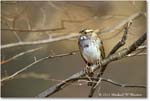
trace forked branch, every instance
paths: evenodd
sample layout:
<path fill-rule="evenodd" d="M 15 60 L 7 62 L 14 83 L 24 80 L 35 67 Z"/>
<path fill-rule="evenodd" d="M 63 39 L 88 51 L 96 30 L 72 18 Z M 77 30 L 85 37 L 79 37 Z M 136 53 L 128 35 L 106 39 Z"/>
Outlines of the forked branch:
<path fill-rule="evenodd" d="M 127 48 L 123 49 L 120 51 L 111 55 L 103 60 L 102 60 L 101 64 L 102 66 L 106 65 L 111 62 L 114 61 L 118 60 L 124 57 L 128 54 L 129 54 L 138 48 L 146 39 L 146 33 L 144 33 L 141 37 L 130 46 Z M 63 88 L 67 86 L 68 84 L 69 86 L 68 82 L 72 81 L 70 82 L 73 82 L 77 81 L 77 78 L 81 78 L 81 77 L 85 76 L 85 72 L 84 71 L 80 71 L 80 72 L 74 74 L 70 77 L 59 83 L 51 87 L 40 93 L 37 97 L 47 97 L 59 91 Z M 99 67 L 99 65 L 94 65 L 93 67 L 95 72 Z"/>
<path fill-rule="evenodd" d="M 110 52 L 107 57 L 108 57 L 113 54 L 120 48 L 124 45 L 125 45 L 127 38 L 129 27 L 131 26 L 132 22 L 129 22 L 125 24 L 124 27 L 124 33 L 121 39 L 113 48 Z M 99 83 L 97 80 L 97 83 L 94 83 L 93 84 L 90 91 L 89 96 L 90 97 L 92 97 L 95 91 L 99 84 L 98 83 Z M 108 65 L 104 65 L 100 70 L 99 75 L 98 73 L 97 78 L 100 78 L 103 74 L 107 66 Z"/>

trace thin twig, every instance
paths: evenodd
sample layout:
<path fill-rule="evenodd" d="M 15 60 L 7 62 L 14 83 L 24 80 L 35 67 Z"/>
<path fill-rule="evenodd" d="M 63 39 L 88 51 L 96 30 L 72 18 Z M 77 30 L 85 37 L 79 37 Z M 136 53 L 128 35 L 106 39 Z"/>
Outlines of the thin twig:
<path fill-rule="evenodd" d="M 132 87 L 139 88 L 146 88 L 146 86 L 145 85 L 133 84 L 125 84 L 114 81 L 110 79 L 102 78 L 103 77 L 98 78 L 92 77 L 91 79 L 94 81 L 91 81 L 96 83 L 98 80 L 98 84 L 95 86 L 99 86 L 97 85 L 99 84 L 103 81 L 104 82 L 110 83 L 116 86 L 123 87 L 130 87 L 134 88 Z M 89 78 L 82 77 L 81 78 L 77 78 L 77 80 L 84 80 L 84 82 L 92 82 L 87 79 Z M 74 80 L 75 80 L 75 79 L 74 78 Z"/>
<path fill-rule="evenodd" d="M 134 88 L 132 87 L 139 88 L 146 88 L 146 86 L 137 84 L 124 84 L 116 82 L 110 79 L 101 78 L 102 80 L 100 81 L 104 81 L 112 84 L 120 87 L 131 87 Z"/>
<path fill-rule="evenodd" d="M 30 64 L 18 71 L 7 77 L 2 78 L 1 81 L 1 82 L 6 81 L 12 79 L 18 75 L 19 74 L 26 70 L 32 66 L 41 62 L 47 59 L 55 58 L 58 57 L 62 57 L 71 55 L 75 55 L 78 51 L 79 53 L 78 49 L 77 51 L 69 52 L 71 53 L 67 53 L 55 55 L 51 56 L 53 55 L 50 55 L 48 56 L 37 60 L 35 56 L 34 58 L 34 62 Z"/>
<path fill-rule="evenodd" d="M 42 48 L 42 47 L 38 48 L 37 48 L 25 51 L 18 54 L 6 60 L 1 61 L 0 65 L 1 64 L 4 64 L 16 59 L 17 58 L 24 55 L 29 53 L 34 52 Z"/>
<path fill-rule="evenodd" d="M 4 45 L 1 45 L 1 49 L 3 49 L 13 47 L 19 46 L 32 45 L 46 44 L 48 43 L 62 40 L 69 39 L 75 37 L 77 37 L 79 35 L 75 33 L 71 34 L 67 35 L 69 34 L 65 35 L 62 36 L 61 34 L 61 37 L 51 38 L 45 39 L 47 40 L 42 40 L 29 42 L 25 42 L 13 43 L 8 44 Z"/>
<path fill-rule="evenodd" d="M 124 45 L 127 39 L 128 31 L 131 24 L 131 22 L 129 22 L 125 24 L 124 27 L 124 33 L 121 39 L 113 48 L 110 52 L 108 56 L 114 53 L 121 47 Z"/>
<path fill-rule="evenodd" d="M 134 54 L 131 53 L 131 54 L 126 55 L 126 57 L 130 57 L 139 56 L 147 55 L 147 53 L 143 52 L 142 53 Z"/>
<path fill-rule="evenodd" d="M 43 61 L 43 57 L 42 59 L 40 59 L 36 61 L 34 61 L 34 62 L 30 64 L 18 71 L 7 77 L 2 78 L 1 81 L 1 82 L 6 81 L 12 79 L 19 74 L 26 70 L 30 67 L 42 61 Z M 44 58 L 44 59 L 45 59 L 46 58 Z"/>

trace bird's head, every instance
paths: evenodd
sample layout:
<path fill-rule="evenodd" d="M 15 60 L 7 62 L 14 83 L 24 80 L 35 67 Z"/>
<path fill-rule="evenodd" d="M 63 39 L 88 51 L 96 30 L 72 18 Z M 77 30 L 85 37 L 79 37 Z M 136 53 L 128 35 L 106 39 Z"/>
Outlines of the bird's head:
<path fill-rule="evenodd" d="M 82 35 L 86 35 L 90 34 L 94 32 L 92 29 L 86 29 L 88 28 L 81 30 L 79 33 Z"/>
<path fill-rule="evenodd" d="M 95 30 L 89 29 L 84 29 L 79 32 L 81 35 L 84 35 L 92 37 L 97 37 L 97 30 L 93 31 Z"/>

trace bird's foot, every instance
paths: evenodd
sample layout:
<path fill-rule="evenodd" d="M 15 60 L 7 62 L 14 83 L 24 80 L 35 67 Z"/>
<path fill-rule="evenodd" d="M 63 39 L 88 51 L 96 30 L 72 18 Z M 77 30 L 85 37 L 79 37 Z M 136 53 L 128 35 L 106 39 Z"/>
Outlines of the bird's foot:
<path fill-rule="evenodd" d="M 102 65 L 100 61 L 98 60 L 96 63 L 96 65 L 100 65 L 98 66 L 102 67 Z"/>

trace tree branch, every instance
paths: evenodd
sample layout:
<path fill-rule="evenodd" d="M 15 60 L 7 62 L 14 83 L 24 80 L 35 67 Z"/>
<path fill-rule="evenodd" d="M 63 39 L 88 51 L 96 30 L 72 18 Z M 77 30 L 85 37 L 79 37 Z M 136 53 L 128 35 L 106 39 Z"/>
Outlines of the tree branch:
<path fill-rule="evenodd" d="M 79 51 L 80 50 L 75 50 L 77 51 L 73 51 L 68 53 L 59 54 L 55 55 L 50 55 L 46 57 L 40 59 L 36 61 L 37 62 L 33 64 L 32 62 L 32 66 L 31 64 L 27 69 L 29 68 L 33 66 L 34 65 L 38 64 L 38 63 L 43 61 L 47 59 L 51 59 L 55 58 L 60 57 L 68 56 L 77 54 Z M 13 60 L 25 54 L 38 50 L 38 48 L 36 49 L 32 49 L 25 52 L 20 53 L 15 56 L 13 56 L 13 57 L 1 62 L 1 64 L 3 64 L 8 63 L 8 62 Z M 11 75 L 7 77 L 2 78 L 1 82 L 7 81 L 14 78 L 19 74 L 21 73 L 16 73 L 19 71 L 16 72 Z M 133 53 L 126 55 L 126 57 L 130 57 L 137 56 L 146 55 L 146 53 L 142 53 L 134 54 L 136 53 Z M 137 50 L 146 49 L 146 46 L 144 45 L 140 46 L 137 48 Z M 25 72 L 26 69 L 24 70 Z M 25 68 L 27 67 L 23 67 Z"/>
<path fill-rule="evenodd" d="M 38 48 L 37 48 L 25 51 L 18 54 L 6 60 L 1 61 L 0 65 L 1 64 L 4 64 L 9 62 L 19 57 L 29 53 L 34 52 L 42 48 L 42 47 Z"/>
<path fill-rule="evenodd" d="M 52 37 L 47 38 L 49 39 L 36 41 L 28 42 L 24 42 L 12 43 L 4 45 L 1 45 L 1 49 L 3 49 L 13 47 L 20 46 L 33 45 L 46 44 L 52 42 L 63 40 L 68 39 L 79 36 L 79 34 L 73 33 L 72 34 L 62 35 L 64 36 L 61 35 L 60 37 L 50 38 Z"/>
<path fill-rule="evenodd" d="M 132 23 L 133 22 L 129 22 L 125 24 L 124 27 L 124 33 L 120 41 L 115 45 L 111 51 L 108 56 L 114 53 L 121 47 L 124 45 L 127 39 L 128 32 L 129 28 Z"/>
<path fill-rule="evenodd" d="M 120 48 L 124 45 L 125 45 L 127 38 L 129 27 L 131 26 L 132 22 L 131 21 L 127 23 L 124 25 L 124 33 L 121 39 L 113 48 L 110 52 L 107 57 L 113 54 Z M 98 83 L 99 83 L 97 80 L 97 83 L 94 83 L 93 84 L 90 91 L 89 96 L 90 97 L 92 97 L 95 91 L 98 86 L 96 85 L 100 85 Z M 103 74 L 107 66 L 107 65 L 103 66 L 102 66 L 98 75 L 97 74 L 97 78 L 100 78 Z"/>
<path fill-rule="evenodd" d="M 3 49 L 13 47 L 19 46 L 30 45 L 34 45 L 45 44 L 53 42 L 58 41 L 64 40 L 76 37 L 80 36 L 79 35 L 79 33 L 73 33 L 71 34 L 64 34 L 63 36 L 61 35 L 54 38 L 50 38 L 43 40 L 36 41 L 30 42 L 25 42 L 13 43 L 2 45 L 1 44 L 1 49 Z M 124 25 L 128 22 L 133 20 L 137 18 L 138 17 L 144 13 L 139 12 L 137 13 L 136 13 L 132 15 L 131 15 L 127 18 L 124 20 L 120 22 L 119 23 L 119 24 L 114 25 L 114 27 L 106 29 L 105 29 L 101 31 L 98 30 L 97 32 L 98 34 L 102 34 L 106 33 L 113 32 L 117 29 L 118 29 Z M 32 32 L 40 31 L 40 32 L 44 31 L 48 31 L 52 29 L 47 29 L 45 30 L 29 30 Z M 21 30 L 15 29 L 1 29 L 4 30 L 19 31 Z M 29 31 L 27 30 L 22 30 L 25 31 Z"/>
<path fill-rule="evenodd" d="M 36 58 L 35 61 L 32 63 L 23 68 L 9 76 L 2 78 L 1 81 L 2 82 L 12 79 L 18 75 L 19 74 L 26 70 L 34 65 L 39 63 L 47 59 L 50 59 L 58 57 L 62 57 L 72 55 L 74 55 L 78 52 L 80 51 L 73 51 L 73 52 L 61 54 L 55 55 L 54 56 L 50 55 L 48 56 L 37 60 Z M 33 50 L 32 49 L 32 51 L 33 51 Z M 19 55 L 18 54 L 18 56 L 19 56 Z"/>
<path fill-rule="evenodd" d="M 145 88 L 147 87 L 143 85 L 133 84 L 125 84 L 119 83 L 110 79 L 101 78 L 102 80 L 100 81 L 104 81 L 112 84 L 120 87 L 131 87 L 134 88 L 132 87 L 139 88 Z"/>
<path fill-rule="evenodd" d="M 120 51 L 111 55 L 103 60 L 102 59 L 101 65 L 103 66 L 113 61 L 119 60 L 120 59 L 124 57 L 128 54 L 135 50 L 139 46 L 146 40 L 146 33 L 144 33 L 138 40 L 133 43 L 130 47 L 123 49 Z M 47 97 L 55 93 L 68 85 L 70 85 L 66 83 L 69 82 L 75 82 L 77 78 L 81 78 L 81 77 L 85 76 L 85 72 L 83 71 L 81 71 L 77 73 L 68 78 L 61 82 L 51 87 L 40 93 L 37 97 Z M 99 67 L 99 65 L 94 65 L 93 67 L 95 72 Z"/>
<path fill-rule="evenodd" d="M 41 74 L 33 72 L 29 73 L 26 73 L 19 76 L 18 75 L 16 79 L 25 78 L 32 78 L 37 79 L 46 80 L 54 82 L 61 82 L 64 80 L 53 79 L 55 78 L 50 78 L 50 75 L 48 74 Z M 113 85 L 121 87 L 129 87 L 142 88 L 146 88 L 146 86 L 145 85 L 133 84 L 125 84 L 114 81 L 110 79 L 104 78 L 97 78 L 94 77 L 90 79 L 94 81 L 91 81 L 97 83 L 95 81 L 99 79 L 99 81 L 101 81 L 113 84 Z M 84 77 L 80 78 L 76 78 L 77 82 L 78 80 L 78 84 L 76 83 L 77 84 L 70 83 L 70 85 L 75 85 L 79 86 L 83 85 L 87 85 L 88 82 L 92 82 L 90 81 L 89 81 L 87 77 Z"/>

